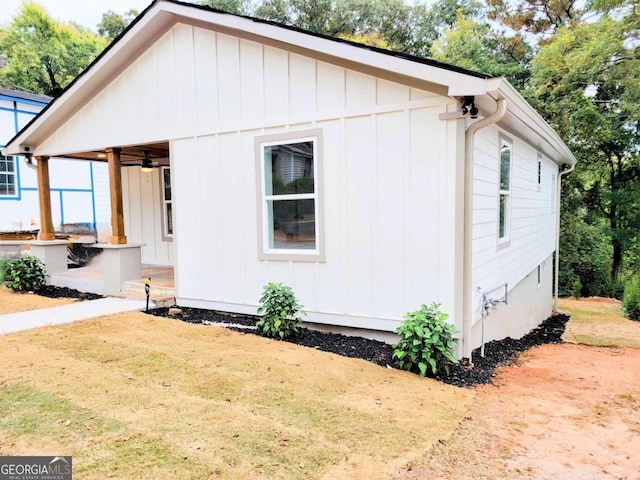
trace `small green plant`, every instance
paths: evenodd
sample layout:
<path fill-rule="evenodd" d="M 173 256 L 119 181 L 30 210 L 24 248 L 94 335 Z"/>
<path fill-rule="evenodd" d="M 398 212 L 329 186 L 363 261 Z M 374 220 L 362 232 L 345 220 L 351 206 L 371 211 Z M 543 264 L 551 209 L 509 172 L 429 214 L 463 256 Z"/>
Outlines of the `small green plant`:
<path fill-rule="evenodd" d="M 419 373 L 423 378 L 429 369 L 434 375 L 444 370 L 448 375 L 449 371 L 449 363 L 459 363 L 453 354 L 454 343 L 453 336 L 456 327 L 446 321 L 448 315 L 439 310 L 441 305 L 434 302 L 430 306 L 422 305 L 418 311 L 409 312 L 404 316 L 405 320 L 394 332 L 402 336 L 397 343 L 392 345 L 393 349 L 393 357 L 398 359 L 399 368 Z"/>
<path fill-rule="evenodd" d="M 6 264 L 10 261 L 10 259 L 6 257 L 0 257 L 0 284 L 4 283 L 5 275 Z"/>
<path fill-rule="evenodd" d="M 14 291 L 21 292 L 36 291 L 45 284 L 47 275 L 45 267 L 39 258 L 29 254 L 23 254 L 18 258 L 14 259 L 10 259 L 4 263 L 3 274 L 5 284 Z"/>
<path fill-rule="evenodd" d="M 255 324 L 267 336 L 282 339 L 289 337 L 292 333 L 296 332 L 301 319 L 298 315 L 298 313 L 303 315 L 307 313 L 299 309 L 302 307 L 298 302 L 291 288 L 280 283 L 276 284 L 270 282 L 264 287 L 262 296 L 260 299 L 260 306 L 256 312 L 263 317 Z"/>
<path fill-rule="evenodd" d="M 623 298 L 623 313 L 628 318 L 636 321 L 640 320 L 640 277 L 636 276 L 632 276 L 625 284 Z"/>

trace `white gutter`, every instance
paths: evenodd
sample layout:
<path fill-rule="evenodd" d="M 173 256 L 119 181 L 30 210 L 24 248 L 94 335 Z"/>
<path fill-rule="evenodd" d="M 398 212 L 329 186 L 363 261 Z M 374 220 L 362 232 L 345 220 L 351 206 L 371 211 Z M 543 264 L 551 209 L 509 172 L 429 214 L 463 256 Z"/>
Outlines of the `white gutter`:
<path fill-rule="evenodd" d="M 558 311 L 559 273 L 559 249 L 560 227 L 561 192 L 562 176 L 569 174 L 575 169 L 575 164 L 571 164 L 569 168 L 559 173 L 556 188 L 557 188 L 556 201 L 556 226 L 555 259 L 554 296 L 554 300 L 553 311 L 557 313 Z"/>
<path fill-rule="evenodd" d="M 469 126 L 465 132 L 465 158 L 464 203 L 464 238 L 463 261 L 463 297 L 462 356 L 471 360 L 472 350 L 473 350 L 471 334 L 472 320 L 472 267 L 473 213 L 473 184 L 474 166 L 473 161 L 474 139 L 475 133 L 481 129 L 499 122 L 504 116 L 507 110 L 507 100 L 501 97 L 497 102 L 496 111 L 489 116 Z"/>

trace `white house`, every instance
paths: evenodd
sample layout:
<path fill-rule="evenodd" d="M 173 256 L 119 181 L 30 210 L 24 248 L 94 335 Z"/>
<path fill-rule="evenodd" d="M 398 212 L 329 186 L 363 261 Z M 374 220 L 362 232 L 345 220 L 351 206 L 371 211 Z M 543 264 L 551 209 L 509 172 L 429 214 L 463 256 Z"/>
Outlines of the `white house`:
<path fill-rule="evenodd" d="M 93 230 L 100 229 L 105 230 L 109 228 L 109 202 L 108 175 L 105 163 L 80 162 L 63 159 L 56 159 L 51 162 L 50 184 L 52 197 L 51 207 L 55 230 L 61 230 L 63 225 L 81 225 Z M 5 157 L 0 155 L 0 231 L 37 231 L 40 223 L 36 172 L 34 166 L 24 161 L 23 157 L 13 155 Z M 52 99 L 47 96 L 0 88 L 0 148 L 30 122 Z"/>
<path fill-rule="evenodd" d="M 290 285 L 308 313 L 306 320 L 319 326 L 348 329 L 383 337 L 399 325 L 405 312 L 434 301 L 450 314 L 459 342 L 458 355 L 468 357 L 483 341 L 524 334 L 551 314 L 553 254 L 556 247 L 560 170 L 575 165 L 575 158 L 558 136 L 507 81 L 424 59 L 376 49 L 275 24 L 169 0 L 155 0 L 106 51 L 6 147 L 10 155 L 30 147 L 43 167 L 50 156 L 94 160 L 106 154 L 111 178 L 113 236 L 109 252 L 121 265 L 133 261 L 174 266 L 177 304 L 254 314 L 263 285 L 272 281 Z M 501 300 L 508 290 L 508 303 L 484 318 L 480 311 L 483 298 Z M 143 161 L 156 167 L 146 174 L 139 167 Z"/>

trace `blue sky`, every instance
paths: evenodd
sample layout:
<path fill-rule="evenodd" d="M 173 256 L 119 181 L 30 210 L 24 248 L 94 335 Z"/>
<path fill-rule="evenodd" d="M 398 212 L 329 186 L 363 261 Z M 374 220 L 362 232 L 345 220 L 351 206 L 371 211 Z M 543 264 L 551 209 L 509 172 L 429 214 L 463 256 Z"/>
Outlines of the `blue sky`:
<path fill-rule="evenodd" d="M 141 11 L 150 4 L 153 0 L 35 0 L 46 9 L 51 17 L 60 21 L 74 21 L 86 27 L 92 28 L 94 32 L 104 12 L 112 10 L 118 13 L 123 13 L 132 8 Z M 5 25 L 15 16 L 20 9 L 22 0 L 1 0 L 2 6 L 0 9 L 0 24 Z"/>

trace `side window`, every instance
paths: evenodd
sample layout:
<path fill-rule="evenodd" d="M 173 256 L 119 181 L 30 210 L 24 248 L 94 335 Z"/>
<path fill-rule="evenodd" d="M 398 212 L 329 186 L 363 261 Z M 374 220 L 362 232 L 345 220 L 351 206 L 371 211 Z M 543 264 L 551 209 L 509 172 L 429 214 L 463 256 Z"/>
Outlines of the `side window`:
<path fill-rule="evenodd" d="M 511 209 L 511 177 L 512 155 L 512 144 L 505 139 L 501 139 L 500 146 L 500 168 L 499 191 L 499 204 L 498 239 L 499 243 L 505 243 L 509 241 L 510 237 Z"/>
<path fill-rule="evenodd" d="M 541 192 L 542 182 L 542 155 L 538 153 L 537 162 L 537 190 Z"/>
<path fill-rule="evenodd" d="M 540 288 L 542 284 L 542 271 L 541 273 L 542 266 L 540 265 L 538 265 L 537 270 L 537 288 Z"/>
<path fill-rule="evenodd" d="M 11 198 L 17 197 L 17 188 L 16 165 L 15 158 L 11 156 L 7 157 L 0 155 L 0 197 Z"/>
<path fill-rule="evenodd" d="M 319 176 L 320 154 L 320 130 L 315 130 L 306 135 L 302 132 L 257 138 L 260 203 L 259 211 L 260 223 L 259 255 L 261 259 L 316 261 L 322 261 L 320 188 L 321 184 Z"/>
<path fill-rule="evenodd" d="M 167 240 L 173 238 L 173 226 L 172 203 L 171 181 L 170 168 L 168 167 L 161 167 L 161 181 L 163 222 L 163 237 Z"/>
<path fill-rule="evenodd" d="M 552 214 L 555 213 L 556 205 L 556 191 L 558 187 L 557 188 L 556 179 L 556 175 L 552 175 L 551 180 L 550 196 L 551 212 Z"/>

